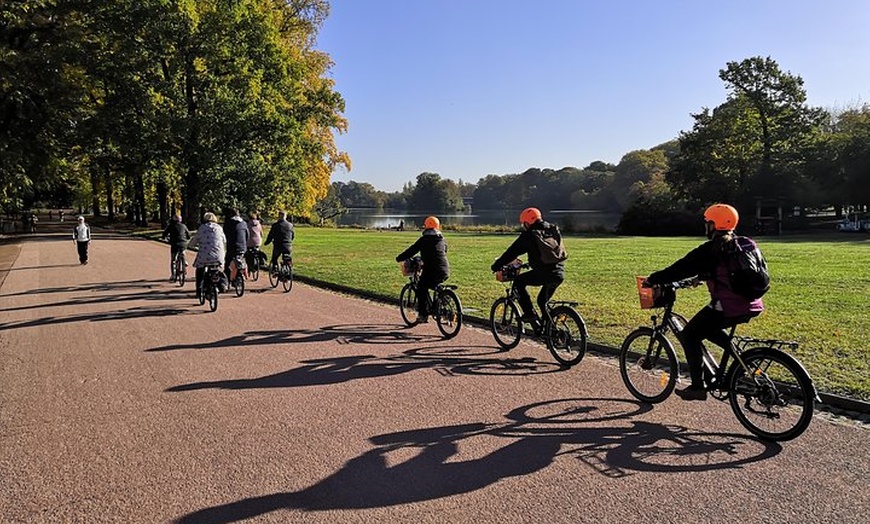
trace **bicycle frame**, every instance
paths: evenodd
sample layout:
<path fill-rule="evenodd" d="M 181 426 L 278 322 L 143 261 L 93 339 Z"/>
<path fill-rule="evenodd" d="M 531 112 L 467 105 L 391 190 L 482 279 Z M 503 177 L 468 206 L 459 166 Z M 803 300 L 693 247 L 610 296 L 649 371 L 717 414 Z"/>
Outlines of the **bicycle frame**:
<path fill-rule="evenodd" d="M 730 373 L 729 360 L 734 359 L 730 366 L 739 365 L 746 374 L 751 376 L 752 372 L 745 363 L 741 356 L 741 348 L 745 349 L 746 344 L 757 342 L 762 342 L 797 345 L 793 343 L 786 343 L 778 341 L 763 341 L 746 337 L 734 337 L 738 323 L 728 327 L 728 347 L 722 347 L 723 353 L 717 364 L 713 356 L 704 345 L 702 354 L 703 378 L 709 389 L 721 391 L 721 387 L 725 382 L 726 376 Z M 660 323 L 656 315 L 651 315 L 652 327 L 655 334 L 665 336 L 669 330 L 673 333 L 685 353 L 685 349 L 681 335 L 686 319 L 673 311 L 674 302 L 672 301 L 665 305 Z M 735 339 L 740 341 L 738 345 L 734 343 Z M 656 339 L 652 336 L 651 343 Z"/>

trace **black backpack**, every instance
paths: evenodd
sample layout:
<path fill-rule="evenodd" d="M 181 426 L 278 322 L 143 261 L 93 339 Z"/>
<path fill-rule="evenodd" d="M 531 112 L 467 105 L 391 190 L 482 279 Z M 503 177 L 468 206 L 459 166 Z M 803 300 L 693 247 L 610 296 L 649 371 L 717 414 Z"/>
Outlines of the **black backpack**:
<path fill-rule="evenodd" d="M 724 247 L 725 258 L 729 276 L 729 285 L 735 293 L 749 300 L 754 300 L 762 297 L 770 288 L 770 277 L 765 259 L 756 243 L 748 237 L 736 236 Z"/>
<path fill-rule="evenodd" d="M 532 230 L 534 239 L 540 253 L 542 263 L 546 265 L 554 265 L 567 259 L 568 255 L 558 226 L 554 225 L 548 227 L 543 229 L 536 229 Z"/>

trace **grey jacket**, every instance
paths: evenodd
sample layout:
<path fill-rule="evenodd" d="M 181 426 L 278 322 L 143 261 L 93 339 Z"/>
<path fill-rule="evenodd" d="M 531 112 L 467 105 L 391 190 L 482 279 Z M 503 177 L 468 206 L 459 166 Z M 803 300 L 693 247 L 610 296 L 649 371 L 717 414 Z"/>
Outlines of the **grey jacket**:
<path fill-rule="evenodd" d="M 199 227 L 193 237 L 188 244 L 188 248 L 198 247 L 199 250 L 193 264 L 197 269 L 208 265 L 223 264 L 226 253 L 226 238 L 223 231 L 220 226 L 212 222 L 207 222 Z"/>

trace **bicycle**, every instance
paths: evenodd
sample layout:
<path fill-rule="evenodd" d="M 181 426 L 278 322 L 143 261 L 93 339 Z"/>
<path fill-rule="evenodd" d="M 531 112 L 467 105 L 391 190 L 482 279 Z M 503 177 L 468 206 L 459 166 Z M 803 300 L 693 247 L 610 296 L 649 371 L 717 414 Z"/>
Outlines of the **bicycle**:
<path fill-rule="evenodd" d="M 261 266 L 264 265 L 265 255 L 258 247 L 249 247 L 245 254 L 245 257 L 248 268 L 248 273 L 252 281 L 258 281 Z"/>
<path fill-rule="evenodd" d="M 237 255 L 230 263 L 231 270 L 230 271 L 230 276 L 236 275 L 231 280 L 231 284 L 237 297 L 243 296 L 245 291 L 245 283 L 247 272 L 247 267 L 242 256 Z"/>
<path fill-rule="evenodd" d="M 183 287 L 186 281 L 187 273 L 187 265 L 184 250 L 180 250 L 175 256 L 173 263 L 173 282 L 177 282 L 180 287 Z"/>
<path fill-rule="evenodd" d="M 553 357 L 561 364 L 569 367 L 577 364 L 584 358 L 587 347 L 587 329 L 581 315 L 574 309 L 579 303 L 575 301 L 551 301 L 547 302 L 543 321 L 535 314 L 535 322 L 540 327 L 533 330 L 536 338 L 543 340 Z M 530 268 L 528 264 L 516 263 L 504 267 L 496 273 L 496 279 L 505 284 L 506 295 L 495 300 L 490 310 L 490 328 L 495 339 L 501 348 L 508 350 L 516 347 L 525 331 L 518 305 L 519 297 L 515 279 L 523 269 Z"/>
<path fill-rule="evenodd" d="M 293 283 L 292 266 L 292 257 L 287 254 L 282 254 L 282 261 L 280 265 L 276 263 L 271 263 L 269 273 L 270 284 L 272 288 L 276 288 L 280 282 L 282 284 L 285 293 L 289 292 L 292 288 Z"/>
<path fill-rule="evenodd" d="M 431 293 L 427 291 L 424 298 L 428 303 L 429 314 L 433 317 L 444 339 L 451 339 L 459 333 L 462 325 L 462 311 L 460 301 L 455 291 L 459 286 L 438 283 Z M 400 292 L 399 299 L 400 313 L 405 324 L 410 328 L 422 322 L 417 309 L 419 297 L 417 291 L 422 268 L 422 260 L 417 256 L 402 263 L 402 274 L 409 277 L 409 282 L 404 285 Z"/>
<path fill-rule="evenodd" d="M 197 293 L 197 298 L 201 306 L 208 302 L 210 311 L 215 312 L 218 306 L 218 296 L 220 293 L 219 284 L 223 278 L 220 264 L 206 265 L 205 272 L 200 289 Z"/>
<path fill-rule="evenodd" d="M 729 342 L 718 363 L 705 347 L 702 353 L 703 375 L 706 388 L 713 398 L 723 401 L 727 399 L 738 421 L 750 432 L 763 439 L 781 441 L 794 439 L 806 430 L 811 421 L 814 405 L 818 398 L 812 379 L 799 361 L 785 352 L 786 348 L 793 350 L 797 348 L 797 343 L 772 339 L 759 339 L 735 335 L 737 323 L 726 330 Z M 683 316 L 673 311 L 677 289 L 697 286 L 697 280 L 689 279 L 653 288 L 642 288 L 642 277 L 638 277 L 638 292 L 658 290 L 659 295 L 642 297 L 642 309 L 665 308 L 660 318 L 656 315 L 651 316 L 652 326 L 635 329 L 626 337 L 620 349 L 619 364 L 622 379 L 631 394 L 639 400 L 650 403 L 661 403 L 672 394 L 679 378 L 679 366 L 675 349 L 667 334 L 672 331 L 681 345 L 680 334 L 687 321 Z"/>

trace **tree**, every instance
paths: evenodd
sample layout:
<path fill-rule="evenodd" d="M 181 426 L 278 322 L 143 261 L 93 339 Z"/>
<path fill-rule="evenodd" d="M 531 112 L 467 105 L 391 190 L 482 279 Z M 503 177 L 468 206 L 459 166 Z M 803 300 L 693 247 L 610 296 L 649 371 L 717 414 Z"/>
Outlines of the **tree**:
<path fill-rule="evenodd" d="M 447 212 L 460 210 L 464 208 L 462 198 L 459 193 L 459 189 L 455 182 L 441 179 L 440 174 L 424 172 L 417 176 L 416 184 L 408 199 L 408 206 L 413 209 L 428 212 Z"/>
<path fill-rule="evenodd" d="M 823 111 L 807 107 L 802 78 L 780 70 L 776 62 L 769 58 L 753 57 L 740 62 L 729 62 L 719 75 L 730 91 L 727 100 L 712 111 L 705 109 L 693 116 L 695 120 L 692 131 L 681 133 L 679 140 L 679 151 L 672 161 L 667 180 L 678 196 L 694 202 L 698 206 L 714 201 L 726 200 L 746 206 L 753 205 L 755 197 L 796 198 L 805 176 L 802 167 L 807 154 L 811 149 L 825 115 Z"/>

